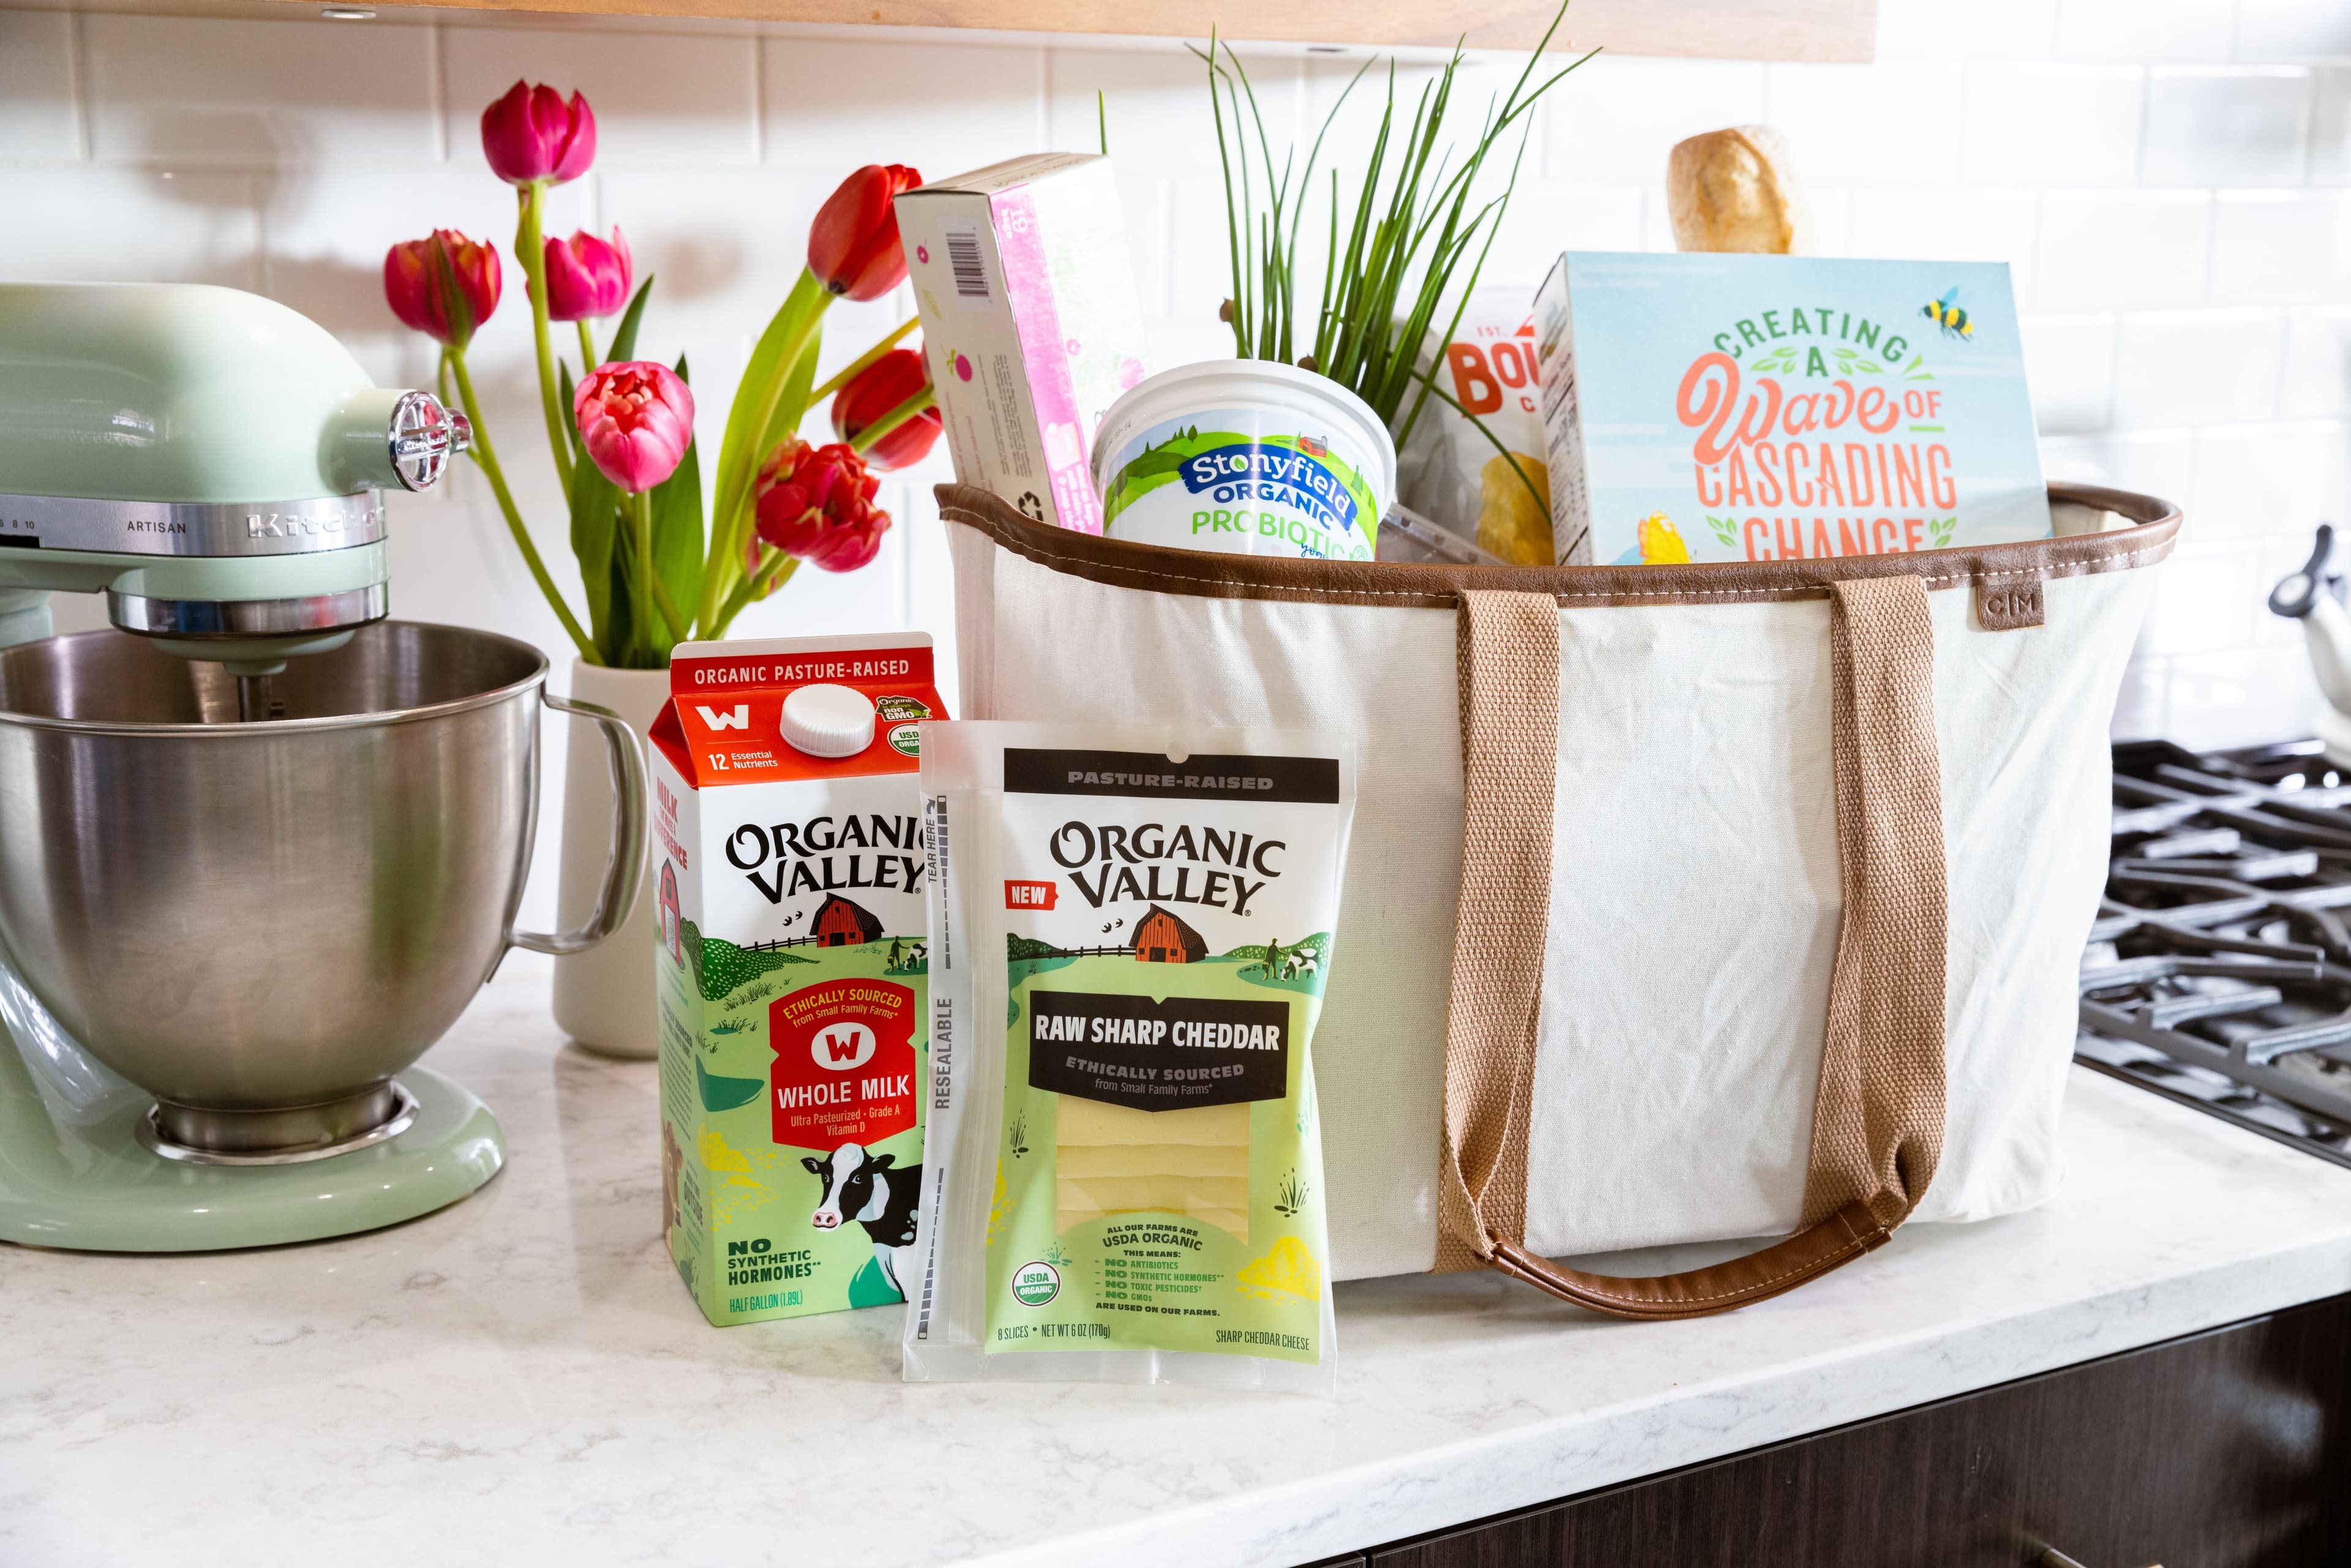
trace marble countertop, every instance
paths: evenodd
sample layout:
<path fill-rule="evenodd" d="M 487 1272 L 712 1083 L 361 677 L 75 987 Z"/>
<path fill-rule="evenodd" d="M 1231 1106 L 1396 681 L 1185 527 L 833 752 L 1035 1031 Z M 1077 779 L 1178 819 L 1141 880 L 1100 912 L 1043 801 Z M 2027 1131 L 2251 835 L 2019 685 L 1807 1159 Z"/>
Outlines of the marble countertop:
<path fill-rule="evenodd" d="M 392 1230 L 308 1246 L 211 1255 L 83 1256 L 0 1246 L 0 1562 L 113 1562 L 166 1549 L 176 1566 L 327 1562 L 359 1568 L 448 1558 L 583 1564 L 750 1563 L 1291 1565 L 1725 1454 L 2351 1289 L 2351 1174 L 2079 1069 L 2068 1092 L 2069 1186 L 2045 1210 L 1978 1226 L 1926 1226 L 1817 1285 L 1729 1316 L 1660 1325 L 1602 1322 L 1490 1275 L 1401 1279 L 1339 1287 L 1341 1392 L 1334 1401 L 1175 1388 L 902 1385 L 896 1312 L 871 1311 L 719 1330 L 704 1324 L 661 1249 L 653 1064 L 601 1061 L 564 1045 L 547 1013 L 545 968 L 513 963 L 426 1061 L 483 1095 L 509 1133 L 509 1167 L 470 1200 Z M 1613 1262 L 1687 1266 L 1698 1249 Z"/>

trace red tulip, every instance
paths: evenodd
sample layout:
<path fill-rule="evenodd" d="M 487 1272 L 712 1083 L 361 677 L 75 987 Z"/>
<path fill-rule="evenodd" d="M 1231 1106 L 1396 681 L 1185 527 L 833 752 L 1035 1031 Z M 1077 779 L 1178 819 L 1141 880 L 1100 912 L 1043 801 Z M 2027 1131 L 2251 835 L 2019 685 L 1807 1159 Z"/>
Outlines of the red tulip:
<path fill-rule="evenodd" d="M 453 348 L 465 349 L 475 330 L 495 311 L 502 288 L 501 266 L 494 245 L 475 243 L 455 230 L 437 230 L 426 238 L 396 244 L 387 250 L 383 269 L 385 294 L 392 310 L 403 324 Z"/>
<path fill-rule="evenodd" d="M 543 84 L 532 86 L 520 80 L 483 112 L 481 122 L 484 151 L 493 172 L 511 184 L 565 183 L 588 172 L 597 149 L 594 115 L 584 97 L 575 90 L 567 102 L 556 89 Z"/>
<path fill-rule="evenodd" d="M 841 441 L 849 442 L 893 410 L 929 386 L 925 357 L 919 350 L 894 348 L 843 385 L 831 402 L 831 423 Z M 877 440 L 864 454 L 868 465 L 887 471 L 917 463 L 930 451 L 943 431 L 942 417 L 935 405 L 905 421 Z"/>
<path fill-rule="evenodd" d="M 831 571 L 850 571 L 869 563 L 878 552 L 881 537 L 892 524 L 888 514 L 872 506 L 880 484 L 858 455 L 844 444 L 834 444 L 817 448 L 796 437 L 776 451 L 759 473 L 757 486 L 757 536 L 765 543 Z"/>
<path fill-rule="evenodd" d="M 550 238 L 545 242 L 544 263 L 550 320 L 569 322 L 611 315 L 624 307 L 630 296 L 632 278 L 632 258 L 617 225 L 609 243 L 579 230 L 568 240 Z"/>
<path fill-rule="evenodd" d="M 818 214 L 810 228 L 808 267 L 831 293 L 862 301 L 883 298 L 906 277 L 907 270 L 893 204 L 895 194 L 923 183 L 920 174 L 911 167 L 868 165 L 854 172 L 838 187 Z"/>
<path fill-rule="evenodd" d="M 589 456 L 604 476 L 623 491 L 639 494 L 655 487 L 676 469 L 693 438 L 694 397 L 685 383 L 666 367 L 653 361 L 607 363 L 589 374 L 575 390 L 574 417 Z"/>

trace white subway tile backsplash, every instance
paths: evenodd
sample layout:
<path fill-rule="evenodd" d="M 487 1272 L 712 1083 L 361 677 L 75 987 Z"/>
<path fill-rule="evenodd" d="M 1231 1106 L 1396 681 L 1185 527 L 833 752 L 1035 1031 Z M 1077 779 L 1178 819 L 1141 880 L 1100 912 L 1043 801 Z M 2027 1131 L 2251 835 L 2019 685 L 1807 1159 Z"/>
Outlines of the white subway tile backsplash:
<path fill-rule="evenodd" d="M 1555 182 L 1662 185 L 1670 148 L 1678 141 L 1704 131 L 1764 120 L 1764 67 L 1733 62 L 1690 62 L 1626 59 L 1612 61 L 1604 54 L 1553 89 L 1545 109 L 1543 175 Z M 1810 183 L 1823 179 L 1815 165 L 1816 150 L 1799 135 L 1794 150 L 1800 175 Z M 1774 121 L 1795 135 L 1798 128 L 1783 116 Z"/>
<path fill-rule="evenodd" d="M 2304 170 L 2311 98 L 2310 72 L 2295 67 L 2194 68 L 2157 66 L 2150 72 L 2143 175 L 2148 184 L 2163 186 L 2298 183 Z"/>
<path fill-rule="evenodd" d="M 184 167 L 205 164 L 287 169 L 405 167 L 438 155 L 432 106 L 434 31 L 411 24 L 367 27 L 323 21 L 257 21 L 92 13 L 80 16 L 89 77 L 90 152 L 99 160 Z"/>
<path fill-rule="evenodd" d="M 1535 287 L 1564 250 L 1635 250 L 1641 247 L 1643 191 L 1633 186 L 1560 185 L 1521 179 L 1483 276 L 1489 281 Z"/>
<path fill-rule="evenodd" d="M 2268 585 L 2259 582 L 2259 553 L 2230 545 L 2206 546 L 2189 542 L 2177 548 L 2160 573 L 2156 598 L 2143 631 L 2143 644 L 2160 648 L 2176 661 L 2179 655 L 2216 653 L 2247 646 L 2255 637 L 2253 615 L 2264 612 L 2262 602 Z"/>
<path fill-rule="evenodd" d="M 2351 10 L 2336 0 L 2239 0 L 2235 58 L 2261 62 L 2309 58 L 2351 58 Z"/>
<path fill-rule="evenodd" d="M 2123 429 L 2252 423 L 2274 416 L 2281 377 L 2284 318 L 2281 311 L 2209 310 L 2126 315 L 2120 322 L 2113 423 Z"/>
<path fill-rule="evenodd" d="M 2043 59 L 2052 54 L 2059 5 L 2049 0 L 1969 0 L 1961 5 L 1948 0 L 1879 0 L 1876 57 L 1881 60 L 1944 62 L 1980 59 Z"/>
<path fill-rule="evenodd" d="M 756 338 L 806 266 L 810 222 L 838 183 L 838 176 L 809 171 L 766 168 L 745 170 L 620 170 L 595 175 L 600 223 L 604 230 L 617 225 L 628 239 L 638 275 L 657 274 L 652 308 L 707 326 L 728 322 Z"/>
<path fill-rule="evenodd" d="M 2286 419 L 2330 417 L 2351 412 L 2351 305 L 2332 305 L 2322 308 L 2289 311 L 2285 333 L 2286 342 L 2280 413 Z"/>
<path fill-rule="evenodd" d="M 2179 503 L 2188 492 L 2191 472 L 2193 432 L 2179 430 L 2137 432 L 2107 431 L 2081 436 L 2043 437 L 2040 444 L 2045 478 L 2138 491 Z"/>
<path fill-rule="evenodd" d="M 2018 186 L 2090 186 L 2131 184 L 2138 173 L 2145 78 L 2137 68 L 2036 64 L 1980 64 L 1968 67 L 1961 132 L 1961 174 L 1970 183 Z"/>
<path fill-rule="evenodd" d="M 2032 308 L 2039 310 L 2084 311 L 2162 308 L 2200 301 L 2204 296 L 2209 257 L 2211 198 L 2204 192 L 2117 193 L 2059 191 L 2042 197 Z"/>
<path fill-rule="evenodd" d="M 0 162 L 75 160 L 80 153 L 80 130 L 72 81 L 73 17 L 66 12 L 0 10 Z"/>
<path fill-rule="evenodd" d="M 2210 298 L 2216 304 L 2311 304 L 2351 297 L 2351 192 L 2221 192 L 2217 198 Z"/>
<path fill-rule="evenodd" d="M 836 181 L 862 164 L 895 163 L 917 168 L 928 178 L 946 178 L 1040 149 L 1045 143 L 1045 54 L 1039 48 L 990 44 L 943 45 L 768 37 L 763 40 L 762 106 L 766 120 L 766 158 L 772 162 L 829 173 Z"/>
<path fill-rule="evenodd" d="M 2018 301 L 2032 300 L 2039 204 L 2031 192 L 1933 192 L 1857 190 L 1849 194 L 1845 253 L 1865 256 L 1943 260 L 2000 261 L 2009 263 Z"/>
<path fill-rule="evenodd" d="M 758 42 L 747 36 L 541 28 L 516 29 L 467 26 L 444 29 L 441 36 L 446 139 L 453 162 L 484 168 L 479 128 L 483 111 L 520 79 L 584 95 L 597 117 L 599 168 L 745 164 L 758 158 L 756 92 Z"/>
<path fill-rule="evenodd" d="M 2061 58 L 2096 61 L 2208 62 L 2229 58 L 2234 18 L 2234 0 L 2059 0 L 2055 52 Z"/>
<path fill-rule="evenodd" d="M 1963 70 L 1958 64 L 1911 62 L 1876 65 L 1773 65 L 1767 68 L 1766 118 L 1793 140 L 1803 179 L 1826 185 L 1912 189 L 1949 183 L 1958 167 L 1961 141 Z"/>
<path fill-rule="evenodd" d="M 213 283 L 250 289 L 261 287 L 260 240 L 254 177 L 240 172 L 75 167 L 0 167 L 0 211 L 9 214 L 4 267 L 9 279 L 27 281 L 162 281 Z"/>
<path fill-rule="evenodd" d="M 2298 643 L 2273 647 L 2187 654 L 2168 662 L 2168 737 L 2197 750 L 2234 747 L 2310 735 L 2320 701 L 2307 659 Z"/>
<path fill-rule="evenodd" d="M 2314 70 L 2312 78 L 2312 105 L 2307 177 L 2311 184 L 2334 185 L 2351 183 L 2351 68 L 2335 68 Z"/>
<path fill-rule="evenodd" d="M 2168 663 L 2158 655 L 2136 658 L 2125 673 L 2110 727 L 2111 737 L 2116 740 L 2158 738 L 2168 735 Z"/>
<path fill-rule="evenodd" d="M 2111 405 L 2116 319 L 2110 315 L 2078 316 L 2026 316 L 2020 322 L 2026 369 L 2038 429 L 2043 435 L 2071 434 L 2102 430 L 2107 424 Z"/>
<path fill-rule="evenodd" d="M 2285 538 L 2306 544 L 2311 529 L 2320 521 L 2351 522 L 2351 434 L 2342 422 L 2327 421 L 2284 425 L 2205 430 L 2198 434 L 2190 488 L 2185 502 L 2189 537 L 2201 539 L 2223 537 Z"/>

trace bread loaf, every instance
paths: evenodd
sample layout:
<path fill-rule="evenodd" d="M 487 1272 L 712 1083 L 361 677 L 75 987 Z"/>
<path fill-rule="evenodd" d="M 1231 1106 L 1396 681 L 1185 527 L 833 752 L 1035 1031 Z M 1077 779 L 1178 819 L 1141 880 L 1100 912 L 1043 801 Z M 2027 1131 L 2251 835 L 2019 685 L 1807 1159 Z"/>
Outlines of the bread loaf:
<path fill-rule="evenodd" d="M 1807 254 L 1812 248 L 1810 213 L 1785 136 L 1769 126 L 1744 126 L 1715 131 L 1682 141 L 1670 151 L 1667 173 L 1668 206 L 1677 246 L 1682 251 Z"/>

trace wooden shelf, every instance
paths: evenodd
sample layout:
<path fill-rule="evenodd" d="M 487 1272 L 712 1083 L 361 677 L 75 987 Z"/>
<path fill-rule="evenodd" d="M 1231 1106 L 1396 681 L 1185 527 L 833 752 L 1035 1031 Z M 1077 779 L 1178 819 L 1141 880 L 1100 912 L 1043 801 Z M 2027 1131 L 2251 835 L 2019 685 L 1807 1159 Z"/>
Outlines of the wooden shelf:
<path fill-rule="evenodd" d="M 1552 16 L 1548 4 L 1489 5 L 1475 0 L 1259 0 L 1193 9 L 1134 0 L 429 0 L 442 8 L 664 18 L 708 18 L 1022 32 L 1201 37 L 1213 21 L 1222 37 L 1246 40 L 1354 46 L 1444 47 L 1462 37 L 1472 48 L 1525 48 L 1533 46 Z M 1574 0 L 1554 51 L 1605 47 L 1611 53 L 1769 60 L 1865 61 L 1872 57 L 1876 0 Z M 374 0 L 377 4 L 406 5 L 412 0 Z"/>

